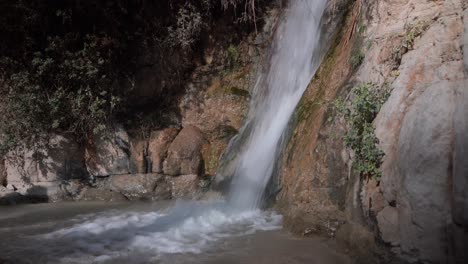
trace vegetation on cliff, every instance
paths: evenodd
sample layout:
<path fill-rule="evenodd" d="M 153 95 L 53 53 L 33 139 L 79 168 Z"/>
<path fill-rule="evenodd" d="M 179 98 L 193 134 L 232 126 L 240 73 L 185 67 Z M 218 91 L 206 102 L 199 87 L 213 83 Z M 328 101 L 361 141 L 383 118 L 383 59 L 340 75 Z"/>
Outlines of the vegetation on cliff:
<path fill-rule="evenodd" d="M 355 168 L 359 174 L 369 177 L 374 177 L 379 179 L 381 175 L 380 165 L 384 154 L 382 150 L 377 146 L 379 142 L 375 134 L 375 129 L 372 123 L 390 94 L 388 89 L 378 89 L 371 83 L 356 85 L 352 90 L 352 97 L 348 105 L 343 99 L 337 99 L 334 104 L 336 109 L 344 118 L 348 126 L 348 131 L 344 138 L 345 145 L 354 151 L 355 157 Z"/>
<path fill-rule="evenodd" d="M 164 85 L 150 103 L 152 109 L 172 106 L 177 95 L 183 88 L 184 82 L 203 53 L 203 36 L 207 34 L 216 22 L 230 23 L 240 31 L 250 31 L 255 29 L 258 15 L 267 1 L 235 0 L 209 0 L 199 1 L 177 0 L 153 1 L 58 1 L 54 0 L 40 1 L 18 1 L 9 0 L 0 2 L 0 35 L 3 40 L 0 44 L 0 120 L 1 150 L 6 151 L 24 141 L 35 142 L 43 136 L 55 132 L 73 133 L 79 139 L 85 139 L 106 129 L 113 120 L 130 118 L 135 109 L 135 85 L 137 72 L 150 64 L 158 69 L 154 74 Z"/>

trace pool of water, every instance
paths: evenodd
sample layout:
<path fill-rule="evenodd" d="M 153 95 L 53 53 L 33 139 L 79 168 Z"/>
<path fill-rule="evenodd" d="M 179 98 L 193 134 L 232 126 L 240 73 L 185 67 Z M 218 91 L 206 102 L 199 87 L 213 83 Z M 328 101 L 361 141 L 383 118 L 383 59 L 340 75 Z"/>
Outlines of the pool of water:
<path fill-rule="evenodd" d="M 315 263 L 319 264 L 336 263 L 352 263 L 347 257 L 339 253 L 332 243 L 320 238 L 296 238 L 281 229 L 281 215 L 271 211 L 252 210 L 248 211 L 237 211 L 229 209 L 223 202 L 181 202 L 172 203 L 124 203 L 120 204 L 91 202 L 26 205 L 0 208 L 0 263 L 181 263 Z"/>

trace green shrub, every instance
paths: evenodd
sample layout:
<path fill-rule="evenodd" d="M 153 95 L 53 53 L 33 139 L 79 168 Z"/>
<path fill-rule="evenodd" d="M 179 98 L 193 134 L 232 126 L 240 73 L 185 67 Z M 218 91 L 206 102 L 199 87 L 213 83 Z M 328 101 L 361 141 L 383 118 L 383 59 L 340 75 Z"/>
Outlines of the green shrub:
<path fill-rule="evenodd" d="M 146 126 L 157 124 L 173 119 L 162 114 L 170 107 L 175 105 L 186 82 L 196 64 L 197 55 L 203 50 L 190 50 L 203 47 L 199 37 L 212 27 L 218 27 L 215 23 L 223 21 L 222 27 L 233 27 L 233 35 L 251 31 L 255 18 L 240 29 L 235 25 L 245 14 L 255 17 L 255 13 L 261 13 L 269 1 L 232 0 L 174 1 L 170 0 L 154 1 L 143 0 L 139 1 L 8 1 L 0 2 L 0 92 L 0 152 L 6 152 L 20 143 L 37 142 L 51 133 L 72 133 L 79 139 L 85 140 L 94 134 L 99 134 L 115 120 L 120 123 L 135 119 L 134 112 L 144 112 L 144 116 L 136 119 Z M 132 90 L 135 86 L 136 72 L 149 66 L 156 70 L 154 74 L 164 87 L 153 97 L 144 101 L 139 96 L 138 89 Z M 229 64 L 234 67 L 239 58 L 238 50 L 231 46 L 228 50 Z"/>
<path fill-rule="evenodd" d="M 334 104 L 336 110 L 343 115 L 348 125 L 348 131 L 344 138 L 345 145 L 355 151 L 355 169 L 362 175 L 366 177 L 374 177 L 379 180 L 381 174 L 379 170 L 384 153 L 377 147 L 378 142 L 372 122 L 389 96 L 388 90 L 378 90 L 373 84 L 363 84 L 353 88 L 352 91 L 353 96 L 351 101 L 347 106 L 344 100 L 338 99 Z"/>
<path fill-rule="evenodd" d="M 350 63 L 354 71 L 355 70 L 362 64 L 362 63 L 365 57 L 364 53 L 360 50 L 355 50 L 352 55 L 350 59 Z"/>
<path fill-rule="evenodd" d="M 238 64 L 240 55 L 238 50 L 235 46 L 231 45 L 230 45 L 227 50 L 227 65 L 230 69 L 234 69 Z"/>
<path fill-rule="evenodd" d="M 0 88 L 1 95 L 0 102 L 0 107 L 2 114 L 0 118 L 0 132 L 7 139 L 1 149 L 7 149 L 22 141 L 37 141 L 39 136 L 52 131 L 70 132 L 79 137 L 85 137 L 90 133 L 98 134 L 106 129 L 113 112 L 119 105 L 123 96 L 122 92 L 115 87 L 116 72 L 112 71 L 112 54 L 114 43 L 110 42 L 105 36 L 87 36 L 81 48 L 71 52 L 66 43 L 66 39 L 56 37 L 48 39 L 48 44 L 44 51 L 34 53 L 31 61 L 24 67 L 18 66 L 12 61 L 3 61 L 2 68 L 19 68 L 20 70 L 5 75 L 3 84 Z"/>

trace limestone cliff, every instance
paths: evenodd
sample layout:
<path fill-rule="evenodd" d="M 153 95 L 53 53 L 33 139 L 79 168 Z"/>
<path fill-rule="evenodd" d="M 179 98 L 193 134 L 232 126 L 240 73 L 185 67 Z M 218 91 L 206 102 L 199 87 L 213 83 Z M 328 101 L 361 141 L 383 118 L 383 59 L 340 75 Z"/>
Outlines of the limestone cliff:
<path fill-rule="evenodd" d="M 403 260 L 427 263 L 459 263 L 466 261 L 467 225 L 466 209 L 468 204 L 465 193 L 468 178 L 466 156 L 468 130 L 466 125 L 468 80 L 466 55 L 467 7 L 467 1 L 444 1 L 397 0 L 393 1 L 355 1 L 333 48 L 306 92 L 296 111 L 289 142 L 286 147 L 281 170 L 281 191 L 277 202 L 287 215 L 287 224 L 295 231 L 303 234 L 315 231 L 338 237 L 342 241 L 352 241 L 346 245 L 364 254 L 370 248 L 376 250 L 375 244 L 383 244 Z M 349 104 L 357 98 L 350 88 L 366 83 L 375 91 L 385 90 L 391 93 L 373 123 L 379 147 L 384 154 L 380 168 L 381 177 L 369 177 L 356 172 L 357 154 L 343 141 L 351 127 L 336 111 L 336 101 L 342 99 Z"/>

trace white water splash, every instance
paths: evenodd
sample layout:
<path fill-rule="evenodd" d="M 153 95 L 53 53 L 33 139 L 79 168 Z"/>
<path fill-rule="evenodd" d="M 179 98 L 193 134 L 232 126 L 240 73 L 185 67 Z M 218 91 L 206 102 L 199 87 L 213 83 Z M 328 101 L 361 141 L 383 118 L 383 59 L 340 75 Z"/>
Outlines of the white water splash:
<path fill-rule="evenodd" d="M 321 33 L 320 26 L 327 0 L 292 0 L 285 18 L 278 29 L 271 54 L 271 59 L 268 72 L 264 75 L 260 75 L 255 88 L 248 123 L 240 133 L 248 133 L 246 147 L 240 155 L 230 191 L 230 202 L 237 208 L 244 208 L 249 209 L 258 207 L 273 171 L 274 166 L 278 156 L 278 149 L 284 132 L 298 102 L 320 64 L 320 37 Z"/>
<path fill-rule="evenodd" d="M 80 218 L 81 223 L 46 234 L 37 236 L 36 239 L 40 240 L 43 248 L 39 250 L 45 253 L 55 261 L 62 263 L 99 263 L 117 260 L 128 257 L 135 260 L 135 256 L 143 256 L 143 262 L 151 260 L 156 261 L 166 254 L 185 253 L 198 254 L 213 246 L 216 241 L 227 238 L 252 234 L 258 231 L 274 230 L 281 227 L 281 216 L 272 212 L 258 210 L 242 211 L 232 211 L 223 203 L 180 202 L 170 209 L 156 212 L 122 212 L 118 211 L 102 213 Z"/>
<path fill-rule="evenodd" d="M 320 63 L 320 23 L 327 0 L 291 0 L 290 6 L 283 21 L 277 31 L 271 54 L 271 60 L 267 74 L 260 75 L 255 88 L 248 121 L 242 132 L 247 139 L 245 150 L 241 152 L 235 175 L 230 192 L 228 204 L 180 203 L 168 211 L 137 213 L 100 214 L 75 225 L 39 237 L 44 243 L 44 252 L 60 259 L 62 263 L 93 263 L 97 262 L 112 263 L 129 255 L 141 257 L 141 263 L 155 261 L 165 254 L 184 253 L 198 254 L 220 239 L 249 234 L 262 230 L 278 229 L 281 225 L 281 216 L 274 213 L 257 209 L 273 170 L 282 136 L 297 104 Z M 133 257 L 131 263 L 137 263 Z"/>

